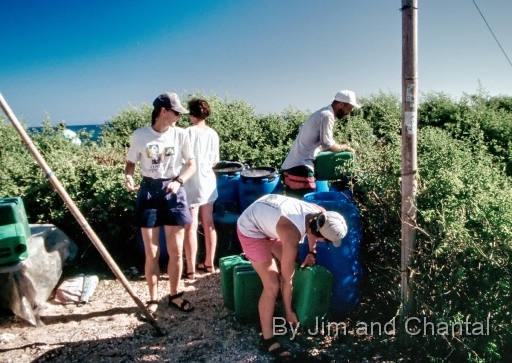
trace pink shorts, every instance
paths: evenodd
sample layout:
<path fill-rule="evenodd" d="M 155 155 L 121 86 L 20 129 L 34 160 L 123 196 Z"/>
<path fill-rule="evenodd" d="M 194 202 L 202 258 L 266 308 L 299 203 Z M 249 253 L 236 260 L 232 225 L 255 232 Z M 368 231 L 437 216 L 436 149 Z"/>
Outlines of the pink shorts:
<path fill-rule="evenodd" d="M 245 236 L 237 227 L 237 234 L 242 247 L 243 251 L 248 259 L 257 263 L 265 262 L 271 260 L 273 257 L 271 249 L 274 245 L 282 246 L 282 241 L 278 239 L 266 238 L 253 238 Z"/>

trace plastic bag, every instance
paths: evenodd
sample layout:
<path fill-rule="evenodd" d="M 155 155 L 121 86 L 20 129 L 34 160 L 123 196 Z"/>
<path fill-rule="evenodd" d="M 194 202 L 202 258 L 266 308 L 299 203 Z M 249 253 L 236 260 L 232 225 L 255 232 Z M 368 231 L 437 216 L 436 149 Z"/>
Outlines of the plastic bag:
<path fill-rule="evenodd" d="M 40 314 L 48 298 L 56 287 L 62 273 L 63 265 L 72 260 L 76 254 L 77 248 L 74 242 L 58 228 L 50 224 L 30 224 L 31 236 L 27 241 L 28 251 L 28 258 L 12 265 L 0 266 L 0 307 L 7 308 L 17 315 L 33 325 L 43 325 L 40 319 Z"/>
<path fill-rule="evenodd" d="M 76 277 L 65 279 L 59 286 L 56 291 L 56 294 L 54 299 L 57 303 L 66 304 L 84 304 L 88 302 L 90 297 L 92 296 L 99 281 L 98 276 L 85 276 L 82 274 Z"/>

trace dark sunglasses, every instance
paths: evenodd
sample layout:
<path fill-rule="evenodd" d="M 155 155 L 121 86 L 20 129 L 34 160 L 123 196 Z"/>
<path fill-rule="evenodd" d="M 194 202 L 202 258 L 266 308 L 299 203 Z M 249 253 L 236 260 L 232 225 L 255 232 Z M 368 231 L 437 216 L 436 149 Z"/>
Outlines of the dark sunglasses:
<path fill-rule="evenodd" d="M 170 108 L 166 108 L 167 111 L 171 111 L 177 116 L 181 116 L 181 113 L 177 111 L 173 110 L 175 109 Z"/>

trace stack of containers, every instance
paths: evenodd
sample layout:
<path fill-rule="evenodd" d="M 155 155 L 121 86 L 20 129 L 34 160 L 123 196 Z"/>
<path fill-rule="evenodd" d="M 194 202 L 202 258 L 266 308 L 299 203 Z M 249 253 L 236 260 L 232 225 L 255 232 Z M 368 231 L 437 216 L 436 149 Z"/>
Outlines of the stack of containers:
<path fill-rule="evenodd" d="M 228 309 L 235 311 L 235 315 L 238 321 L 242 323 L 257 322 L 259 317 L 258 310 L 258 302 L 263 289 L 261 281 L 259 277 L 249 261 L 242 255 L 234 255 L 220 258 L 219 262 L 222 292 L 225 305 Z"/>
<path fill-rule="evenodd" d="M 222 293 L 225 305 L 229 310 L 234 310 L 236 319 L 242 323 L 257 322 L 259 318 L 258 304 L 263 288 L 261 280 L 249 261 L 242 255 L 225 256 L 219 260 Z M 319 265 L 311 267 L 301 268 L 297 266 L 293 279 L 293 293 L 292 300 L 293 308 L 302 326 L 313 327 L 325 321 L 329 313 L 334 275 L 325 268 Z"/>

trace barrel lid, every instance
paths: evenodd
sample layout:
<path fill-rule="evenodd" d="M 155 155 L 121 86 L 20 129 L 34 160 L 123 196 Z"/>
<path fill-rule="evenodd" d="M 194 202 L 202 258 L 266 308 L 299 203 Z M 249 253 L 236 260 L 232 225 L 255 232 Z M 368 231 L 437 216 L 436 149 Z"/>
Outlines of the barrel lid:
<path fill-rule="evenodd" d="M 217 163 L 213 169 L 214 172 L 219 173 L 229 173 L 240 172 L 243 168 L 244 167 L 242 163 L 233 161 L 221 161 Z"/>
<path fill-rule="evenodd" d="M 250 168 L 242 171 L 241 173 L 242 177 L 249 178 L 267 178 L 274 177 L 276 173 L 276 168 L 270 167 L 253 167 L 255 168 Z"/>

